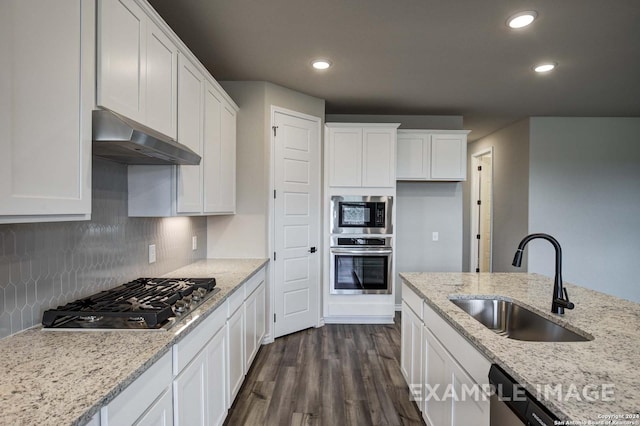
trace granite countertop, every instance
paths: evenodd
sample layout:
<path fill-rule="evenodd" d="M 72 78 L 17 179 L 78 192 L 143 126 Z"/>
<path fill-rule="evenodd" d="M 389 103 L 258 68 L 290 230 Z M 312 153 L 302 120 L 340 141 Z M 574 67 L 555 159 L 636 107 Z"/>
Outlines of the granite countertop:
<path fill-rule="evenodd" d="M 629 416 L 639 413 L 640 405 L 640 304 L 635 303 L 571 284 L 565 284 L 570 298 L 575 305 L 575 310 L 566 310 L 564 317 L 550 313 L 553 280 L 537 274 L 513 273 L 400 273 L 406 283 L 492 362 L 499 365 L 562 420 L 571 420 L 583 425 L 590 421 L 601 422 L 616 415 Z M 448 300 L 451 295 L 462 297 L 474 295 L 499 296 L 517 301 L 540 314 L 582 334 L 587 333 L 595 340 L 584 342 L 530 342 L 514 340 L 498 336 Z M 638 417 L 625 420 L 630 424 L 640 424 Z"/>
<path fill-rule="evenodd" d="M 205 259 L 168 273 L 164 277 L 215 277 L 220 291 L 193 312 L 195 319 L 186 327 L 164 331 L 43 331 L 39 326 L 0 340 L 0 425 L 83 425 L 103 406 L 107 404 L 165 353 L 176 343 L 226 300 L 237 288 L 268 262 L 268 259 Z M 187 317 L 181 324 L 189 322 Z"/>

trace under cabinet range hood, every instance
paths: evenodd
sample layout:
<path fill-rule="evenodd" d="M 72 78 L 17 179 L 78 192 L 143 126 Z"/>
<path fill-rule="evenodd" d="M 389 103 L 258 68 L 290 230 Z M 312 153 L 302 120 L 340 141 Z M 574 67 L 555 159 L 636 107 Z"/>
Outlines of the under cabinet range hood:
<path fill-rule="evenodd" d="M 93 110 L 92 115 L 93 145 L 92 143 L 93 155 L 121 163 L 140 165 L 200 165 L 201 157 L 187 147 L 151 129 L 108 110 Z"/>

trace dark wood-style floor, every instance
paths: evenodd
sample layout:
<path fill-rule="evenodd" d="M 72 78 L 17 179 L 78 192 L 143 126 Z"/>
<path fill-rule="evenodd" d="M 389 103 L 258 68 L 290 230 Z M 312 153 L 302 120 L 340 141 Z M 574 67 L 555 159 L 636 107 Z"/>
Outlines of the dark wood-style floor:
<path fill-rule="evenodd" d="M 410 399 L 409 392 L 400 369 L 400 316 L 396 315 L 395 324 L 385 325 L 329 325 L 316 329 L 310 329 L 280 338 L 270 345 L 262 346 L 228 415 L 225 425 L 329 425 L 333 426 L 370 425 L 424 425 L 416 405 Z"/>

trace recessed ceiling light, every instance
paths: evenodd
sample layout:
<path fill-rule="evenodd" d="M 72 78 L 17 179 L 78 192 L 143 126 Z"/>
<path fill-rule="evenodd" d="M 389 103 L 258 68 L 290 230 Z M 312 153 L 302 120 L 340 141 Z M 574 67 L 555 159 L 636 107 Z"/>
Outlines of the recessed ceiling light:
<path fill-rule="evenodd" d="M 318 70 L 323 70 L 327 69 L 332 65 L 331 62 L 325 59 L 317 59 L 313 61 L 312 62 L 312 67 Z"/>
<path fill-rule="evenodd" d="M 515 14 L 509 17 L 507 21 L 508 26 L 513 29 L 517 29 L 525 27 L 529 25 L 536 19 L 537 15 L 537 11 L 523 11 Z"/>
<path fill-rule="evenodd" d="M 558 64 L 554 62 L 552 63 L 542 63 L 534 67 L 534 71 L 540 73 L 544 73 L 552 71 L 557 65 Z"/>

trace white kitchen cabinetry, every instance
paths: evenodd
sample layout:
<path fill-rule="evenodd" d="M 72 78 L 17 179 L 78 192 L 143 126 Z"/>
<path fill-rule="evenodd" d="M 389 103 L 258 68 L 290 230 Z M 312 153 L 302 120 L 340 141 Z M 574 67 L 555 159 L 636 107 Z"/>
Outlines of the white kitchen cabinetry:
<path fill-rule="evenodd" d="M 97 104 L 147 126 L 174 139 L 177 135 L 177 61 L 178 49 L 166 34 L 150 18 L 139 2 L 132 0 L 100 0 L 98 12 L 98 55 Z"/>
<path fill-rule="evenodd" d="M 91 211 L 91 113 L 95 100 L 95 5 L 92 1 L 74 0 L 49 1 L 45 0 L 3 0 L 0 16 L 0 55 L 4 64 L 0 67 L 0 85 L 3 89 L 0 98 L 0 214 L 0 223 L 89 220 Z"/>
<path fill-rule="evenodd" d="M 165 217 L 182 215 L 189 216 L 224 214 L 233 214 L 235 210 L 236 119 L 237 107 L 226 99 L 222 90 L 192 61 L 185 55 L 179 54 L 179 112 L 178 116 L 179 130 L 178 140 L 203 157 L 198 166 L 153 166 L 143 165 L 129 166 L 128 173 L 129 197 L 129 216 Z"/>
<path fill-rule="evenodd" d="M 327 123 L 326 137 L 329 148 L 329 187 L 377 187 L 381 188 L 390 187 L 395 187 L 395 162 L 396 130 L 399 124 L 388 123 L 382 124 L 344 123 Z"/>
<path fill-rule="evenodd" d="M 466 181 L 466 155 L 467 135 L 470 131 L 462 130 L 398 130 L 397 143 L 397 180 L 436 181 Z"/>
<path fill-rule="evenodd" d="M 265 289 L 264 276 L 260 274 L 246 284 L 246 292 L 248 295 L 244 304 L 246 329 L 245 336 L 245 371 L 248 371 L 260 347 L 263 338 L 265 334 L 266 325 L 265 300 Z"/>
<path fill-rule="evenodd" d="M 409 287 L 403 282 L 402 287 L 403 306 L 402 311 L 401 367 L 409 386 L 418 382 L 420 389 L 411 388 L 428 426 L 474 425 L 489 426 L 489 397 L 481 391 L 488 388 L 488 374 L 491 363 L 461 335 L 431 308 Z"/>
<path fill-rule="evenodd" d="M 179 57 L 178 82 L 179 93 L 178 98 L 178 140 L 202 157 L 203 149 L 203 131 L 204 105 L 203 101 L 205 77 L 182 53 Z M 177 166 L 177 213 L 201 213 L 203 208 L 203 184 L 202 171 L 204 158 L 199 166 Z"/>
<path fill-rule="evenodd" d="M 169 426 L 173 424 L 171 414 L 173 410 L 171 398 L 167 398 L 166 394 L 171 395 L 172 363 L 171 351 L 164 355 L 106 406 L 102 407 L 100 417 L 102 426 L 117 426 L 127 424 L 149 424 L 152 419 L 164 418 Z"/>
<path fill-rule="evenodd" d="M 226 371 L 226 347 L 227 343 L 226 326 L 226 306 L 219 308 L 208 317 L 194 330 L 181 341 L 173 346 L 173 370 L 175 377 L 173 384 L 174 417 L 176 426 L 183 425 L 216 425 L 221 424 L 227 414 Z"/>
<path fill-rule="evenodd" d="M 229 298 L 229 313 L 227 321 L 228 353 L 228 377 L 229 381 L 228 392 L 228 407 L 230 407 L 238 392 L 243 382 L 246 371 L 245 368 L 245 318 L 243 306 L 244 289 L 240 289 Z"/>
<path fill-rule="evenodd" d="M 459 426 L 471 424 L 485 426 L 490 425 L 489 408 L 489 396 L 482 391 L 489 387 L 488 374 L 491 364 L 487 359 L 430 307 L 424 302 L 424 328 L 423 332 L 424 374 L 425 395 L 438 386 L 438 391 L 433 392 L 441 398 L 424 398 L 423 414 L 426 422 L 431 425 Z"/>

